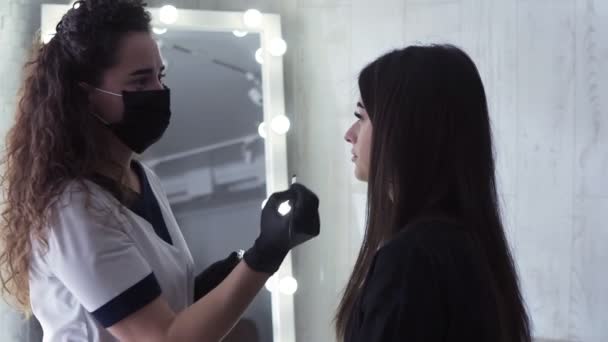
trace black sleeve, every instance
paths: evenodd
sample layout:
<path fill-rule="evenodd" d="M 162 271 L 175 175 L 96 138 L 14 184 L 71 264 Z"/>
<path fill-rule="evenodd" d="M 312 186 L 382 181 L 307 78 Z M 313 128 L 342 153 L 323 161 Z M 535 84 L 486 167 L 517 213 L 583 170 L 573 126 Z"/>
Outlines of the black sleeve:
<path fill-rule="evenodd" d="M 196 301 L 203 297 L 220 284 L 232 271 L 236 267 L 240 261 L 240 259 L 237 252 L 232 252 L 228 258 L 216 262 L 195 277 L 194 296 L 194 301 Z"/>
<path fill-rule="evenodd" d="M 362 303 L 363 312 L 362 323 L 356 341 L 377 342 L 394 342 L 398 341 L 417 342 L 428 342 L 443 341 L 446 321 L 436 267 L 430 256 L 421 248 L 412 244 L 387 247 L 378 252 L 371 270 L 371 276 L 363 294 Z"/>
<path fill-rule="evenodd" d="M 160 296 L 161 296 L 161 288 L 154 274 L 152 273 L 120 294 L 104 305 L 91 313 L 100 324 L 105 328 L 107 328 L 117 323 L 131 314 L 139 310 Z"/>

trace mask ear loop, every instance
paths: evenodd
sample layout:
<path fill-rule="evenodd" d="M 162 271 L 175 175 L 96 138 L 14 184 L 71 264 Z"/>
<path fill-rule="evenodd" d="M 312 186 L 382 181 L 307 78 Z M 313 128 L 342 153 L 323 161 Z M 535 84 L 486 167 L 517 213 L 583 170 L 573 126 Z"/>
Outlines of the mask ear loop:
<path fill-rule="evenodd" d="M 105 90 L 98 88 L 95 87 L 94 89 L 100 92 L 111 95 L 119 97 L 123 97 L 123 95 L 121 94 L 119 94 Z"/>
<path fill-rule="evenodd" d="M 115 96 L 123 97 L 123 95 L 114 93 L 101 89 L 94 87 L 83 82 L 79 82 L 79 86 L 86 90 L 89 87 L 101 92 Z M 104 125 L 106 126 L 110 126 L 110 123 L 99 115 L 93 112 L 89 113 L 94 116 L 97 119 Z"/>
<path fill-rule="evenodd" d="M 91 112 L 91 116 L 92 115 L 96 118 L 103 124 L 106 126 L 110 126 L 110 123 L 108 122 L 100 116 L 97 114 L 93 112 Z"/>

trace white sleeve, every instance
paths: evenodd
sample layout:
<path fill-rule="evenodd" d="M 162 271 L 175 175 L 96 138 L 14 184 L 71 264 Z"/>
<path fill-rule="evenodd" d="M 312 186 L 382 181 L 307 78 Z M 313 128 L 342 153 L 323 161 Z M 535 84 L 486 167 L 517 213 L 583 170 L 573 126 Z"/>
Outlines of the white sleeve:
<path fill-rule="evenodd" d="M 77 299 L 84 308 L 95 316 L 104 327 L 110 326 L 147 304 L 159 296 L 161 291 L 149 265 L 140 253 L 134 242 L 126 232 L 125 222 L 116 212 L 116 208 L 109 209 L 107 205 L 101 205 L 91 198 L 91 205 L 87 206 L 84 193 L 71 195 L 64 205 L 58 208 L 50 229 L 48 239 L 49 246 L 46 258 L 53 273 Z"/>

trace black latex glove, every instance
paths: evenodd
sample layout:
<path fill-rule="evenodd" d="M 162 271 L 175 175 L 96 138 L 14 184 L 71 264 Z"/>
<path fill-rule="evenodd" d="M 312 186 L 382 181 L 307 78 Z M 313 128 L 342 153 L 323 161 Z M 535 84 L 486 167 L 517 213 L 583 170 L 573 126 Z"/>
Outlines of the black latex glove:
<path fill-rule="evenodd" d="M 320 231 L 320 223 L 318 211 L 319 201 L 316 195 L 301 184 L 295 183 L 287 191 L 275 193 L 269 199 L 262 212 L 261 219 L 261 231 L 259 236 L 256 240 L 254 246 L 245 253 L 244 258 L 249 267 L 256 271 L 272 274 L 277 271 L 289 251 L 296 246 L 317 236 Z M 290 203 L 291 211 L 283 217 L 278 211 L 279 206 L 286 201 Z"/>
<path fill-rule="evenodd" d="M 233 252 L 225 259 L 216 262 L 211 265 L 195 278 L 194 297 L 194 302 L 203 297 L 220 284 L 232 271 L 239 263 L 241 260 L 237 252 Z"/>

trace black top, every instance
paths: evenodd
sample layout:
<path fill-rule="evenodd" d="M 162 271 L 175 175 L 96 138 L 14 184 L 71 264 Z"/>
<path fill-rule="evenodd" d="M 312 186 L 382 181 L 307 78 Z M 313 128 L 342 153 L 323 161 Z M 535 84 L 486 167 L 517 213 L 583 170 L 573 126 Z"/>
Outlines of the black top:
<path fill-rule="evenodd" d="M 138 176 L 141 186 L 141 192 L 130 205 L 130 209 L 135 213 L 146 220 L 151 224 L 157 235 L 169 244 L 172 244 L 172 240 L 167 228 L 161 209 L 150 185 L 148 179 L 142 166 L 138 162 L 133 162 L 132 167 Z"/>
<path fill-rule="evenodd" d="M 376 253 L 361 295 L 350 318 L 345 337 L 345 342 L 394 342 L 398 341 L 421 342 L 498 341 L 498 315 L 494 297 L 491 293 L 489 266 L 481 250 L 471 237 L 461 226 L 448 222 L 433 220 L 411 225 L 384 246 Z"/>

